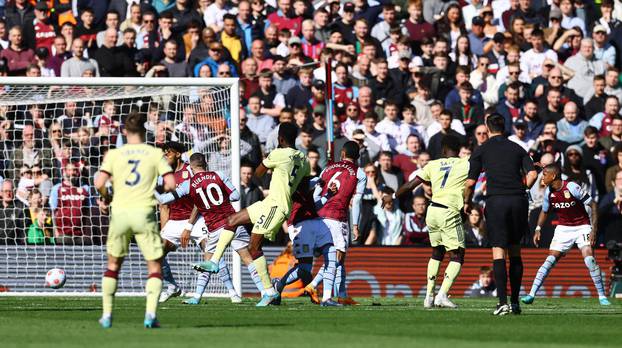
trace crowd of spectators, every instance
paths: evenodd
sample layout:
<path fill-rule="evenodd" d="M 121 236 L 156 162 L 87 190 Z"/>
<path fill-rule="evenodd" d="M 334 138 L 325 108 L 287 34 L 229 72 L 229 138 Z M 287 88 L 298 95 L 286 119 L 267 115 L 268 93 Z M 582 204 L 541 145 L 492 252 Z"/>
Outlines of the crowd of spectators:
<path fill-rule="evenodd" d="M 391 201 L 391 194 L 429 161 L 440 157 L 442 137 L 457 136 L 463 145 L 459 156 L 468 156 L 489 137 L 483 120 L 494 112 L 504 116 L 507 135 L 541 164 L 559 162 L 566 177 L 581 184 L 598 202 L 600 242 L 622 238 L 622 117 L 620 113 L 622 45 L 622 4 L 617 0 L 501 0 L 318 1 L 302 0 L 63 0 L 44 1 L 14 0 L 0 3 L 0 76 L 95 77 L 239 77 L 241 94 L 242 206 L 247 206 L 265 195 L 268 183 L 252 180 L 253 170 L 277 144 L 278 124 L 293 121 L 301 130 L 296 146 L 308 156 L 316 175 L 327 165 L 326 122 L 333 122 L 335 155 L 346 140 L 356 140 L 362 148 L 359 163 L 368 177 L 356 243 L 368 245 L 424 245 L 428 242 L 425 214 L 432 190 L 424 184 L 403 201 Z M 39 243 L 96 243 L 97 227 L 106 224 L 97 211 L 98 200 L 89 184 L 106 149 L 122 144 L 124 106 L 138 103 L 70 101 L 52 106 L 0 107 L 0 146 L 3 177 L 0 212 L 0 239 Z M 207 124 L 202 115 L 209 115 L 214 100 L 202 95 L 194 106 L 171 118 L 168 101 L 141 99 L 140 108 L 149 114 L 149 140 L 157 145 L 171 139 L 180 139 L 203 151 L 210 146 L 210 167 L 224 163 L 231 157 L 224 124 Z M 482 176 L 476 185 L 475 207 L 464 221 L 468 246 L 488 246 L 485 225 L 486 178 Z M 543 188 L 537 184 L 532 190 L 530 220 L 534 223 L 542 203 Z M 327 117 L 326 102 L 328 88 L 334 99 L 333 118 Z M 555 218 L 542 233 L 550 239 Z"/>

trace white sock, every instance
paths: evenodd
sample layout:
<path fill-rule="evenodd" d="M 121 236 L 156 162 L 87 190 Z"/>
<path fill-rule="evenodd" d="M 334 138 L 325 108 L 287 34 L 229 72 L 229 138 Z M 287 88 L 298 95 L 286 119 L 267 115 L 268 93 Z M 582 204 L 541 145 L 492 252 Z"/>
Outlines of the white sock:
<path fill-rule="evenodd" d="M 248 270 L 252 280 L 255 285 L 262 295 L 264 294 L 264 290 L 262 282 L 254 264 L 255 263 L 250 263 L 247 267 Z"/>
<path fill-rule="evenodd" d="M 219 272 L 218 272 L 220 279 L 226 287 L 230 295 L 233 294 L 237 295 L 237 293 L 234 288 L 232 281 L 226 262 L 222 259 L 221 258 L 219 265 Z"/>
<path fill-rule="evenodd" d="M 336 269 L 336 250 L 332 246 L 324 255 L 325 261 L 324 259 L 325 265 L 320 271 L 318 275 L 322 274 L 323 278 L 323 289 L 322 302 L 329 300 L 332 296 L 332 292 L 334 285 Z"/>
<path fill-rule="evenodd" d="M 548 255 L 545 261 L 539 269 L 535 277 L 531 290 L 529 294 L 530 296 L 534 297 L 553 267 L 554 267 L 557 261 L 553 255 Z"/>
<path fill-rule="evenodd" d="M 337 264 L 336 276 L 335 281 L 335 296 L 339 297 L 340 298 L 347 298 L 346 281 L 346 271 L 345 264 L 342 260 L 342 262 Z"/>
<path fill-rule="evenodd" d="M 206 288 L 209 283 L 211 274 L 207 272 L 203 272 L 205 273 L 200 273 L 197 277 L 196 287 L 195 291 L 194 298 L 199 299 L 201 298 Z"/>
<path fill-rule="evenodd" d="M 593 281 L 597 291 L 599 298 L 603 298 L 606 297 L 600 268 L 596 262 L 595 258 L 592 256 L 588 256 L 583 259 L 588 269 Z"/>
<path fill-rule="evenodd" d="M 325 269 L 324 265 L 318 272 L 317 274 L 310 284 L 313 288 L 317 288 L 322 281 L 323 279 L 323 274 L 325 270 Z"/>

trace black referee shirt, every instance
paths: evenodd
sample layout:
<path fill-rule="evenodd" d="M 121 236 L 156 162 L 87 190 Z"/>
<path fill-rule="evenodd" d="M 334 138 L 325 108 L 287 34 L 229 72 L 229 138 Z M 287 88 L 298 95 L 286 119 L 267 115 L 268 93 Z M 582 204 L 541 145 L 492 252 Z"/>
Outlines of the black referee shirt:
<path fill-rule="evenodd" d="M 502 136 L 494 136 L 474 150 L 470 159 L 470 166 L 468 178 L 476 181 L 483 170 L 486 174 L 487 180 L 486 196 L 498 195 L 524 195 L 526 188 L 524 181 L 524 175 L 530 171 L 535 170 L 533 162 L 525 150 L 515 143 Z"/>

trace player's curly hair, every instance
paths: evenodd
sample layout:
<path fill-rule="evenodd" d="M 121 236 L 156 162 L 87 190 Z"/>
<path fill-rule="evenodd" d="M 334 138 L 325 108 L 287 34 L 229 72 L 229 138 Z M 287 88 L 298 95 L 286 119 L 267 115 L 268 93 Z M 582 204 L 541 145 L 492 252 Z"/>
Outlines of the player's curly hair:
<path fill-rule="evenodd" d="M 292 147 L 295 143 L 296 138 L 298 134 L 298 129 L 293 123 L 289 122 L 285 123 L 282 123 L 279 127 L 278 136 L 282 138 L 287 144 L 288 145 L 292 145 Z"/>

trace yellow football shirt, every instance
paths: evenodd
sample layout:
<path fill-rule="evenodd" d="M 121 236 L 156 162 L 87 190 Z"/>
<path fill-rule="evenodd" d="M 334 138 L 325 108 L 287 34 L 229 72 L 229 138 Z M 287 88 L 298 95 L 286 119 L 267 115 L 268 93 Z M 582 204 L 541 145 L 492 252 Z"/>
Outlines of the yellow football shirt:
<path fill-rule="evenodd" d="M 154 195 L 154 191 L 158 176 L 173 172 L 163 156 L 163 152 L 158 148 L 145 144 L 127 144 L 120 148 L 109 150 L 105 157 L 101 167 L 102 171 L 106 172 L 112 176 L 113 198 L 111 205 L 114 208 L 135 208 L 152 207 L 156 205 L 157 201 Z"/>
<path fill-rule="evenodd" d="M 432 189 L 432 201 L 449 207 L 457 210 L 461 210 L 463 206 L 464 197 L 464 185 L 468 175 L 469 167 L 469 162 L 467 158 L 462 159 L 455 157 L 443 158 L 431 161 L 417 174 L 422 180 L 430 182 Z"/>
<path fill-rule="evenodd" d="M 290 148 L 278 148 L 269 153 L 267 158 L 263 160 L 263 165 L 273 170 L 270 184 L 269 193 L 266 198 L 271 200 L 278 204 L 288 213 L 291 209 L 291 196 L 302 179 L 310 174 L 310 166 L 304 154 L 298 150 Z"/>

